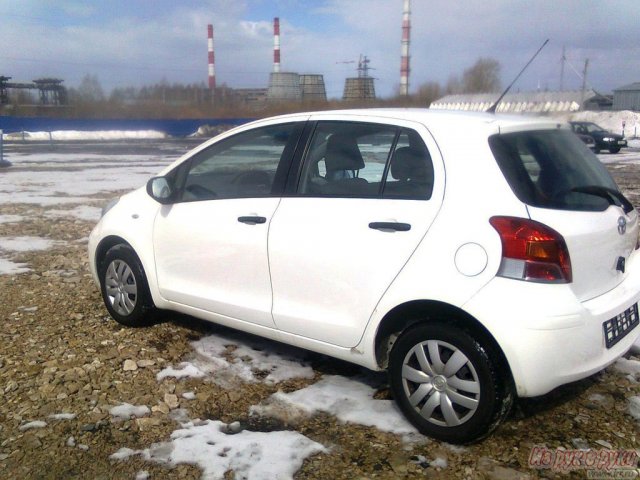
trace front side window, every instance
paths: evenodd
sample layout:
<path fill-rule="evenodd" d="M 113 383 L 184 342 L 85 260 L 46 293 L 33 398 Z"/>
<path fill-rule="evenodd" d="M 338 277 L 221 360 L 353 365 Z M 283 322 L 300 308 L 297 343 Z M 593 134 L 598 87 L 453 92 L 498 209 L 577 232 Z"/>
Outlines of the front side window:
<path fill-rule="evenodd" d="M 281 162 L 288 159 L 297 139 L 300 129 L 298 125 L 292 123 L 259 128 L 238 134 L 215 144 L 194 156 L 190 161 L 186 178 L 182 179 L 180 174 L 175 176 L 182 186 L 180 189 L 181 199 L 187 201 L 271 196 L 273 190 L 277 172 Z"/>
<path fill-rule="evenodd" d="M 391 198 L 424 199 L 430 198 L 433 182 L 433 168 L 427 148 L 417 132 L 395 126 L 359 123 L 335 122 L 320 122 L 315 129 L 305 160 L 299 186 L 299 193 L 308 196 L 333 196 L 367 198 Z"/>
<path fill-rule="evenodd" d="M 566 210 L 601 211 L 613 204 L 628 209 L 631 205 L 622 195 L 607 170 L 578 137 L 568 130 L 555 130 L 551 131 L 529 131 L 495 135 L 489 138 L 489 144 L 501 170 L 516 196 L 523 202 L 531 206 Z"/>

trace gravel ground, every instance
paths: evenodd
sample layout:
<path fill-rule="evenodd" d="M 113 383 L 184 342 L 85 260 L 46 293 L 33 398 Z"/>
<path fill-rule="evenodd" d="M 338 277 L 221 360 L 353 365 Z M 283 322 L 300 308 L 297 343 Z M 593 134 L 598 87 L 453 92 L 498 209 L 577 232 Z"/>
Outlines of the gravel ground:
<path fill-rule="evenodd" d="M 316 378 L 288 380 L 277 385 L 238 382 L 224 388 L 211 381 L 192 379 L 156 381 L 156 374 L 169 365 L 175 365 L 194 354 L 190 342 L 203 336 L 227 332 L 222 328 L 168 313 L 153 327 L 141 329 L 123 328 L 109 319 L 87 267 L 86 240 L 93 222 L 63 217 L 53 220 L 44 215 L 51 207 L 0 203 L 0 215 L 20 215 L 27 218 L 19 223 L 0 223 L 0 237 L 39 236 L 61 241 L 48 250 L 15 254 L 11 259 L 29 264 L 31 272 L 0 277 L 0 479 L 134 479 L 145 470 L 150 478 L 201 478 L 201 471 L 195 466 L 182 464 L 172 468 L 135 457 L 120 462 L 108 457 L 121 448 L 144 449 L 156 442 L 166 441 L 178 426 L 175 413 L 185 411 L 189 417 L 240 423 L 243 429 L 256 431 L 295 430 L 330 449 L 307 459 L 295 477 L 302 479 L 409 478 L 561 478 L 559 473 L 529 468 L 528 459 L 533 445 L 570 449 L 589 448 L 638 449 L 638 422 L 629 415 L 629 398 L 640 395 L 640 385 L 632 375 L 624 375 L 612 367 L 601 374 L 557 390 L 544 397 L 518 401 L 510 417 L 488 440 L 461 449 L 428 439 L 406 443 L 401 437 L 368 427 L 342 423 L 326 414 L 280 421 L 248 416 L 249 407 L 265 400 L 277 390 L 293 391 L 315 382 L 324 374 L 352 376 L 362 371 L 358 367 L 314 354 L 307 355 Z M 640 205 L 640 166 L 621 162 L 607 165 L 635 205 Z M 138 419 L 117 420 L 108 413 L 112 407 L 124 403 L 154 407 L 150 415 Z M 96 195 L 88 204 L 103 205 L 105 196 Z M 390 398 L 386 387 L 376 393 L 377 398 Z M 32 420 L 47 422 L 40 428 L 30 428 Z M 196 397 L 188 401 L 181 396 L 186 392 L 194 392 Z M 586 478 L 585 472 L 573 472 L 574 478 Z M 227 472 L 224 478 L 234 478 L 233 472 Z M 68 417 L 50 417 L 64 412 Z"/>

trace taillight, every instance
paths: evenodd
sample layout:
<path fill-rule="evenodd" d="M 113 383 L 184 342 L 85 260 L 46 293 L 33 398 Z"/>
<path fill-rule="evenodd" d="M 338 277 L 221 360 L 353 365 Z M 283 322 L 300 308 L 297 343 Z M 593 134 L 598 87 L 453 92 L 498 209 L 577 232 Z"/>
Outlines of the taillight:
<path fill-rule="evenodd" d="M 543 224 L 528 219 L 498 216 L 490 219 L 491 225 L 496 229 L 500 236 L 502 244 L 502 261 L 498 272 L 498 276 L 536 282 L 551 283 L 570 283 L 572 279 L 572 269 L 568 250 L 564 238 L 559 233 Z"/>

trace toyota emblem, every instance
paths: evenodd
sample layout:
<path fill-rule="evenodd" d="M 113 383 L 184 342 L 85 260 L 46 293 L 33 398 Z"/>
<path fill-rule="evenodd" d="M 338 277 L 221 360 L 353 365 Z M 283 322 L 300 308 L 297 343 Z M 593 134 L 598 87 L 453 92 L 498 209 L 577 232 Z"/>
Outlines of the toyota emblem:
<path fill-rule="evenodd" d="M 618 231 L 620 235 L 624 235 L 626 231 L 626 227 L 627 223 L 625 218 L 622 216 L 621 215 L 618 219 Z"/>

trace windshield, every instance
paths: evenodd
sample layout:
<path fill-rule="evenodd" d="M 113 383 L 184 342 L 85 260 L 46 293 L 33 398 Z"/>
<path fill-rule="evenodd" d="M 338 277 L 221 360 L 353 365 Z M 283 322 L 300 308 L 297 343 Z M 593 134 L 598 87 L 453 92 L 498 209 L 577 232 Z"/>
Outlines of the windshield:
<path fill-rule="evenodd" d="M 494 135 L 489 138 L 489 144 L 500 168 L 517 197 L 526 204 L 537 207 L 569 210 L 592 211 L 604 211 L 611 205 L 617 205 L 627 210 L 630 205 L 622 195 L 606 168 L 578 137 L 568 130 L 547 130 L 543 131 L 531 131 Z"/>

